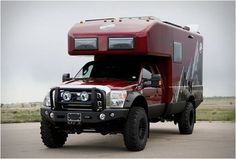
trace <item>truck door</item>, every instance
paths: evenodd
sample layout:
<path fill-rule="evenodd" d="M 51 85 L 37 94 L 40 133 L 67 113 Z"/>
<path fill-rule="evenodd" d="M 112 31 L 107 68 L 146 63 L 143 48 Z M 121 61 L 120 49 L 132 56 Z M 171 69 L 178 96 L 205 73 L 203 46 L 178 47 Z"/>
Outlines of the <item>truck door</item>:
<path fill-rule="evenodd" d="M 142 93 L 146 100 L 148 105 L 157 105 L 161 103 L 162 101 L 162 90 L 161 86 L 156 85 L 156 86 L 149 85 L 147 80 L 150 80 L 152 78 L 152 74 L 158 74 L 154 68 L 152 66 L 148 65 L 144 65 L 142 69 L 142 74 L 143 86 Z M 158 83 L 160 82 L 158 81 L 157 81 Z M 161 80 L 160 84 L 162 82 Z"/>

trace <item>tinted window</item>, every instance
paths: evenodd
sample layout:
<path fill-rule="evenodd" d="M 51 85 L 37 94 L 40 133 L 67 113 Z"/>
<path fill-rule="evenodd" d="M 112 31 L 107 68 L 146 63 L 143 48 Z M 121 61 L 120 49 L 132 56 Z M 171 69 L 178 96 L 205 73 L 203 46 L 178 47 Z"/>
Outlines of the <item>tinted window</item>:
<path fill-rule="evenodd" d="M 89 65 L 88 67 L 83 68 L 83 78 L 87 78 L 90 77 L 91 72 L 93 68 L 93 65 Z"/>
<path fill-rule="evenodd" d="M 76 78 L 102 78 L 115 79 L 119 79 L 131 81 L 137 81 L 139 77 L 140 71 L 140 64 L 136 63 L 117 62 L 113 61 L 114 62 L 99 62 L 93 61 L 95 62 L 90 62 L 85 65 L 77 74 L 75 77 Z"/>

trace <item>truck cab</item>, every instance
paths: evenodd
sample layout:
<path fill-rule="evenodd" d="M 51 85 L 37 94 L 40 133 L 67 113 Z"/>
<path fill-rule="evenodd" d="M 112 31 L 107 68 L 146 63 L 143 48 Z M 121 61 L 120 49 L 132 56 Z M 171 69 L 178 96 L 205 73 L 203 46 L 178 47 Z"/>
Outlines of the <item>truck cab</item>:
<path fill-rule="evenodd" d="M 139 151 L 144 149 L 149 135 L 149 122 L 174 121 L 178 126 L 181 134 L 191 134 L 193 130 L 196 117 L 196 109 L 202 101 L 202 37 L 197 33 L 190 32 L 186 27 L 182 27 L 168 22 L 163 22 L 153 17 L 132 17 L 130 18 L 116 18 L 88 20 L 75 25 L 68 33 L 68 53 L 72 56 L 78 56 L 83 55 L 94 56 L 94 61 L 90 61 L 81 68 L 76 75 L 72 76 L 68 73 L 62 75 L 62 83 L 55 87 L 52 87 L 44 100 L 41 110 L 42 121 L 41 122 L 41 135 L 43 143 L 50 148 L 62 147 L 64 144 L 68 135 L 72 133 L 98 132 L 104 135 L 111 134 L 122 133 L 124 137 L 124 141 L 128 150 L 135 151 Z"/>

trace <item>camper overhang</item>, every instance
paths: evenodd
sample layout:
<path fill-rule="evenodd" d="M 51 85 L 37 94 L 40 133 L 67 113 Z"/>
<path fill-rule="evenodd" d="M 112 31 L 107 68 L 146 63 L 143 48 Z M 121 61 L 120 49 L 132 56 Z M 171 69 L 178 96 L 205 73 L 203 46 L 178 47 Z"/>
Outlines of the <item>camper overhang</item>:
<path fill-rule="evenodd" d="M 145 55 L 147 52 L 147 42 L 148 32 L 153 25 L 159 21 L 157 20 L 151 20 L 129 19 L 115 19 L 113 20 L 98 20 L 94 21 L 82 22 L 77 24 L 69 31 L 68 38 L 68 51 L 70 55 L 87 55 L 110 54 L 119 54 L 134 55 L 141 54 Z"/>

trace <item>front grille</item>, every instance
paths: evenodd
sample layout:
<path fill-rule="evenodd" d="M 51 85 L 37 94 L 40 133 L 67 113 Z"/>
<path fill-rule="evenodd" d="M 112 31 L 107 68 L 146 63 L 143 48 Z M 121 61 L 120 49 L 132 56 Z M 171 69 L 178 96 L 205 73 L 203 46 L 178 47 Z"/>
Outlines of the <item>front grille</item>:
<path fill-rule="evenodd" d="M 58 88 L 53 88 L 50 92 L 50 98 L 53 99 L 54 102 L 52 102 L 53 107 L 51 107 L 55 110 L 66 109 L 64 110 L 81 109 L 92 109 L 95 111 L 100 111 L 104 109 L 105 109 L 106 103 L 105 99 L 106 95 L 107 94 L 103 91 L 99 89 L 95 88 L 88 89 L 82 88 L 84 89 L 66 88 L 62 88 L 56 87 Z M 84 101 L 85 97 L 88 100 Z M 64 97 L 63 95 L 64 93 Z"/>

